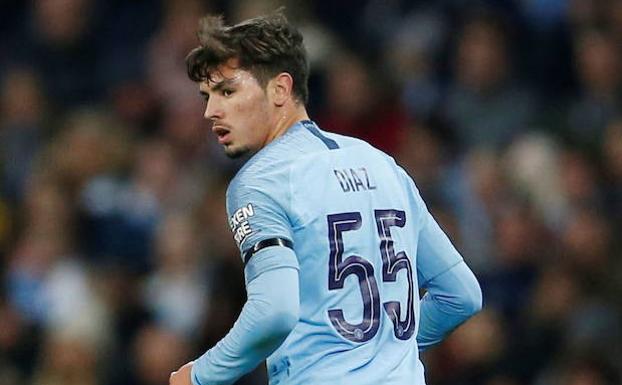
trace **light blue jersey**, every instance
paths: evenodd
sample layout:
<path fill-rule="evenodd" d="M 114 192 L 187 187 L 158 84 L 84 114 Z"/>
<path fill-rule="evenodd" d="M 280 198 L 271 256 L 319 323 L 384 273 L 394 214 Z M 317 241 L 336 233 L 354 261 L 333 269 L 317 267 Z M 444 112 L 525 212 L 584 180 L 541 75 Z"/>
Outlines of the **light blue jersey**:
<path fill-rule="evenodd" d="M 252 268 L 253 248 L 262 244 L 293 248 L 296 257 L 277 262 L 299 269 L 300 319 L 285 341 L 267 360 L 270 384 L 371 384 L 424 384 L 424 372 L 416 340 L 420 313 L 419 287 L 463 261 L 461 257 L 430 215 L 412 179 L 387 155 L 361 140 L 321 131 L 310 120 L 296 124 L 250 159 L 230 184 L 227 194 L 227 208 L 231 227 L 248 269 Z M 254 273 L 247 271 L 247 281 Z"/>

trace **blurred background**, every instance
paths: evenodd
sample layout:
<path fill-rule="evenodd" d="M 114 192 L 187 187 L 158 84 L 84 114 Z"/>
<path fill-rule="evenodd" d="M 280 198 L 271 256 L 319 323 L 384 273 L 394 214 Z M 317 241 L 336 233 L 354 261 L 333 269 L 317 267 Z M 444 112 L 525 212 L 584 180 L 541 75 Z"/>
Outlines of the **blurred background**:
<path fill-rule="evenodd" d="M 414 177 L 427 204 L 481 280 L 486 309 L 424 357 L 430 385 L 619 385 L 622 355 L 622 0 L 591 0 L 364 0 L 321 1 L 199 0 L 1 0 L 0 9 L 0 384 L 71 385 L 166 385 L 170 372 L 208 349 L 228 331 L 245 300 L 242 265 L 226 222 L 224 191 L 240 164 L 226 159 L 202 120 L 203 100 L 185 72 L 184 56 L 197 44 L 195 33 L 198 17 L 208 12 L 223 13 L 231 23 L 285 6 L 287 15 L 303 32 L 312 64 L 310 114 L 323 128 L 363 138 L 394 156 Z M 266 384 L 264 369 L 260 368 L 238 384 Z"/>

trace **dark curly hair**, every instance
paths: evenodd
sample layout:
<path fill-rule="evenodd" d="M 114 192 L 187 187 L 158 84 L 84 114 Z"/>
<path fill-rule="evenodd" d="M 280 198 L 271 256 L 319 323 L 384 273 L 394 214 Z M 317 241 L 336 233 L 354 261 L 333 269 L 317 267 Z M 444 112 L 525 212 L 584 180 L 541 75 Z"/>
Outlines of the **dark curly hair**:
<path fill-rule="evenodd" d="M 282 72 L 289 73 L 293 79 L 293 92 L 299 101 L 306 104 L 308 97 L 308 64 L 302 34 L 288 22 L 281 9 L 275 13 L 247 20 L 231 26 L 224 25 L 223 16 L 206 16 L 200 20 L 197 34 L 200 44 L 189 53 L 186 58 L 187 69 L 189 78 L 196 82 L 209 81 L 217 66 L 233 58 L 238 60 L 241 69 L 248 70 L 257 79 L 261 86 L 265 88 L 269 80 Z"/>

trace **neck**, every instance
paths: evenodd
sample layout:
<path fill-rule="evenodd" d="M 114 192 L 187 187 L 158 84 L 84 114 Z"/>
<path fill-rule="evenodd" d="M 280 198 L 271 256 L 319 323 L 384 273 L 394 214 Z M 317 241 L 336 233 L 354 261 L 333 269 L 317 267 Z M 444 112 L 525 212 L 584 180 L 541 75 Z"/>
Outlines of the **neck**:
<path fill-rule="evenodd" d="M 273 125 L 274 129 L 269 134 L 266 141 L 266 145 L 282 135 L 287 131 L 289 127 L 302 120 L 308 120 L 309 117 L 305 108 L 302 104 L 300 106 L 296 106 L 289 111 L 280 112 L 278 115 L 277 120 Z"/>

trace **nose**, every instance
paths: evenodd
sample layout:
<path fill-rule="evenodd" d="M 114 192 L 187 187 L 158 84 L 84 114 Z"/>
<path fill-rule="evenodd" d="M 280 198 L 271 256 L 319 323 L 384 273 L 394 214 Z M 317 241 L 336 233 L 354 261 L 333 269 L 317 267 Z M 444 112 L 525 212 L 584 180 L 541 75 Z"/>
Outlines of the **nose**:
<path fill-rule="evenodd" d="M 208 100 L 206 105 L 204 114 L 204 118 L 208 120 L 214 120 L 221 119 L 223 116 L 223 111 L 221 107 L 214 98 L 210 98 L 210 100 Z"/>

